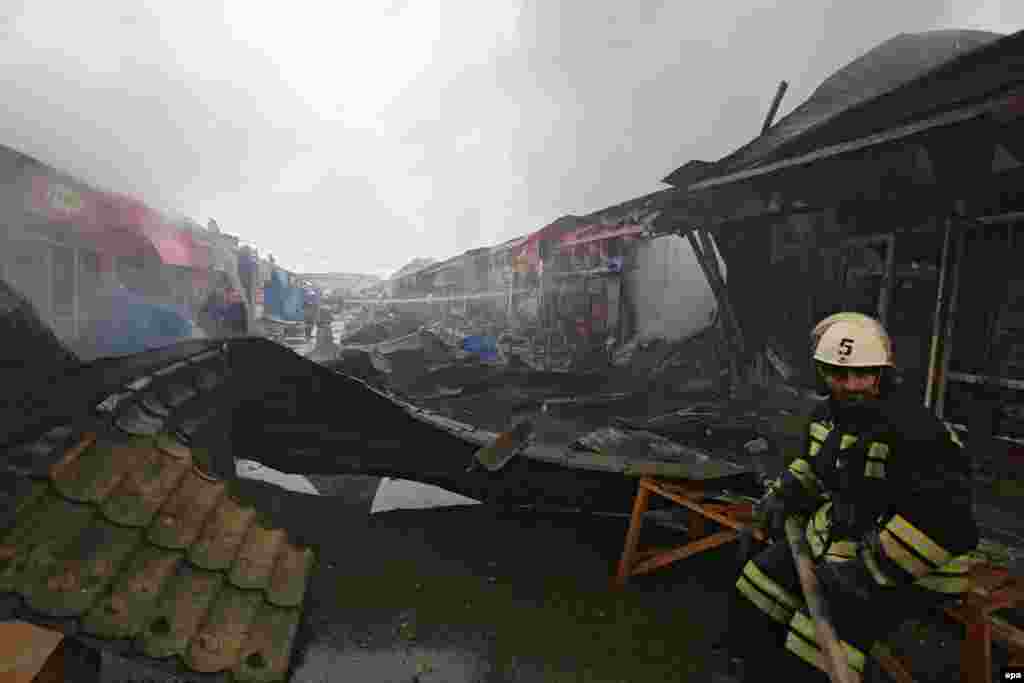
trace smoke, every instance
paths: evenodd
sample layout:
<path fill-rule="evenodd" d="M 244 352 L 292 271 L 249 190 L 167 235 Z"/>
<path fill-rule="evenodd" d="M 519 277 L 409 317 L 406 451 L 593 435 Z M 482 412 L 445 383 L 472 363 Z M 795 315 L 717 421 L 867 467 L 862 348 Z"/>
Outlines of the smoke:
<path fill-rule="evenodd" d="M 94 4 L 23 0 L 5 3 L 0 50 L 6 84 L 0 140 L 102 187 L 138 195 L 153 205 L 202 219 L 214 215 L 223 226 L 293 268 L 312 244 L 324 259 L 320 270 L 393 270 L 417 256 L 445 257 L 530 232 L 565 214 L 584 214 L 657 189 L 660 178 L 692 158 L 715 159 L 755 136 L 779 80 L 791 82 L 780 115 L 794 107 L 833 71 L 894 34 L 972 22 L 1001 24 L 1024 21 L 1017 3 L 987 1 L 977 8 L 940 0 L 900 3 L 867 0 L 855 3 L 771 2 L 715 3 L 696 11 L 686 3 L 511 0 L 481 3 L 464 0 L 259 6 L 237 0 L 203 3 L 140 3 L 120 0 Z"/>

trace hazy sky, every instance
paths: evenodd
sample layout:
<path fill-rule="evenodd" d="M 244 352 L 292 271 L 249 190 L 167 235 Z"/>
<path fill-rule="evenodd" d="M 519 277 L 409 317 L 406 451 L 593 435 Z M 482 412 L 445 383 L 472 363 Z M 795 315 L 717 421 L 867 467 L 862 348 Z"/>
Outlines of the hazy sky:
<path fill-rule="evenodd" d="M 586 213 L 658 189 L 666 173 L 692 158 L 715 159 L 746 142 L 757 132 L 779 79 L 791 82 L 780 115 L 795 107 L 830 73 L 895 33 L 967 26 L 1009 33 L 1024 28 L 1024 3 L 1019 0 L 845 0 L 828 7 L 819 0 L 685 2 L 584 0 L 364 0 L 260 3 L 247 0 L 128 1 L 0 0 L 0 66 L 3 70 L 0 144 L 10 145 L 101 186 L 142 197 L 152 205 L 181 212 L 205 223 L 209 217 L 291 269 L 388 273 L 417 256 L 445 257 L 527 233 L 566 213 Z"/>

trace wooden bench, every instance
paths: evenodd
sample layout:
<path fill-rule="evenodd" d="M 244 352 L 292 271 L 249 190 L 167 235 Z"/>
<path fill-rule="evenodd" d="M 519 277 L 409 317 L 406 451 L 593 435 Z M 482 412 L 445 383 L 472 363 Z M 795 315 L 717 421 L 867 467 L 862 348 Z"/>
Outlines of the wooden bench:
<path fill-rule="evenodd" d="M 735 540 L 739 532 L 750 524 L 752 506 L 748 503 L 726 504 L 709 501 L 709 492 L 698 482 L 642 477 L 639 482 L 625 543 L 614 584 L 620 588 L 626 585 L 630 577 L 650 572 L 690 556 Z M 992 663 L 992 644 L 995 640 L 1008 648 L 1010 666 L 1024 666 L 1024 631 L 992 614 L 996 611 L 1024 604 L 1024 578 L 1011 575 L 1007 569 L 981 562 L 971 568 L 970 590 L 962 600 L 944 610 L 947 616 L 965 627 L 965 636 L 960 652 L 961 682 L 966 683 L 988 683 L 993 680 Z M 639 537 L 652 494 L 672 501 L 688 509 L 688 542 L 678 547 L 639 549 Z M 872 652 L 896 683 L 915 683 L 908 667 L 883 646 Z M 711 534 L 707 533 L 708 519 L 725 526 L 724 530 Z M 759 530 L 753 533 L 758 540 L 765 540 Z"/>

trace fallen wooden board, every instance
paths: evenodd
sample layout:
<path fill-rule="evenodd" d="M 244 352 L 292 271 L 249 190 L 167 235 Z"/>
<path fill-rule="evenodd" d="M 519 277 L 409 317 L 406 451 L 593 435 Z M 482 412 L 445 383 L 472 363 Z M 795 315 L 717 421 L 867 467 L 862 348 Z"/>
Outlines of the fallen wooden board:
<path fill-rule="evenodd" d="M 20 621 L 0 622 L 0 683 L 31 683 L 63 639 L 63 634 Z"/>

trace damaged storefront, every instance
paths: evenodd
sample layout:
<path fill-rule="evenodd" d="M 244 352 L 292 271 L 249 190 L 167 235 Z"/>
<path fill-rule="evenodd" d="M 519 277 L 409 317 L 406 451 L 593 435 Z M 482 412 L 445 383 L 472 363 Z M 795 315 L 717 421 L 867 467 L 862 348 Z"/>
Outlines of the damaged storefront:
<path fill-rule="evenodd" d="M 634 225 L 622 227 L 598 223 L 584 226 L 565 235 L 556 244 L 556 248 L 544 270 L 551 270 L 547 281 L 551 285 L 544 302 L 545 317 L 565 338 L 570 346 L 580 350 L 614 344 L 628 332 L 623 314 L 623 270 L 629 245 L 642 233 L 642 227 Z"/>
<path fill-rule="evenodd" d="M 209 252 L 191 239 L 191 235 L 136 199 L 97 190 L 31 158 L 0 147 L 0 165 L 8 182 L 4 184 L 4 204 L 8 209 L 0 241 L 0 276 L 28 297 L 62 341 L 76 346 L 83 335 L 91 334 L 93 325 L 108 315 L 110 293 L 123 286 L 156 305 L 177 308 L 186 318 L 192 283 L 187 272 L 208 267 Z"/>

